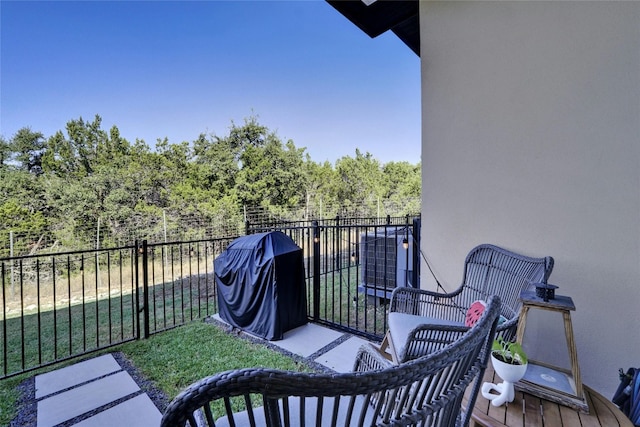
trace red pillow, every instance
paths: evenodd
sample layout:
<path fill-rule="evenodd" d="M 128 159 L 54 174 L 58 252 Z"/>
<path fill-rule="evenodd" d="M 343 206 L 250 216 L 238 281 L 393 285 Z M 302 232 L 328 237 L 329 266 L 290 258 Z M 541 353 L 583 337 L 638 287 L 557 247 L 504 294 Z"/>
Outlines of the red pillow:
<path fill-rule="evenodd" d="M 482 300 L 478 300 L 473 302 L 467 311 L 465 319 L 465 326 L 470 327 L 474 326 L 476 322 L 480 319 L 486 307 L 486 303 Z"/>

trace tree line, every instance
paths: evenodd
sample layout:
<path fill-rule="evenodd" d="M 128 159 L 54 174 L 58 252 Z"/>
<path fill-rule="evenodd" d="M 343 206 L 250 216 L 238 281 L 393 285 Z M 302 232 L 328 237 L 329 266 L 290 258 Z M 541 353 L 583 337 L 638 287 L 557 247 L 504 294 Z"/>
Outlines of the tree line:
<path fill-rule="evenodd" d="M 96 230 L 101 233 L 106 246 L 130 237 L 132 229 L 141 236 L 159 233 L 168 224 L 231 224 L 234 232 L 243 224 L 246 207 L 258 207 L 275 214 L 284 213 L 304 206 L 305 217 L 336 216 L 337 207 L 369 216 L 379 213 L 380 200 L 405 205 L 406 214 L 418 212 L 421 183 L 420 163 L 392 162 L 382 164 L 369 153 L 356 150 L 355 157 L 345 156 L 334 162 L 314 162 L 304 148 L 298 148 L 291 139 L 284 142 L 253 115 L 240 124 L 232 122 L 227 135 L 201 134 L 192 142 L 171 143 L 166 139 L 159 139 L 153 149 L 141 139 L 131 143 L 121 136 L 116 126 L 104 131 L 101 117 L 97 114 L 91 122 L 81 118 L 69 121 L 65 128 L 48 137 L 28 127 L 22 128 L 9 139 L 0 136 L 0 238 L 6 241 L 8 233 L 28 234 L 14 253 L 22 253 L 53 246 L 69 250 L 79 248 L 79 242 L 95 240 Z M 0 244 L 0 257 L 9 255 L 5 246 Z"/>

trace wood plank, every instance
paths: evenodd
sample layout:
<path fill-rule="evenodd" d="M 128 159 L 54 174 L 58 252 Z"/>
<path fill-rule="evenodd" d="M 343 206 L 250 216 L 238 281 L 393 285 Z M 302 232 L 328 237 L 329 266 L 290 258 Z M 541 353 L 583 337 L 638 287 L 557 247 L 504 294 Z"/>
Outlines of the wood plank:
<path fill-rule="evenodd" d="M 542 409 L 543 425 L 551 427 L 552 426 L 563 426 L 564 422 L 562 418 L 559 405 L 555 403 L 546 400 L 542 400 Z"/>
<path fill-rule="evenodd" d="M 508 405 L 502 405 L 498 407 L 493 406 L 490 401 L 481 396 L 477 400 L 483 399 L 480 403 L 482 412 L 488 415 L 492 419 L 496 421 L 501 424 L 509 424 L 505 422 L 506 417 L 506 413 L 508 413 Z M 491 382 L 495 384 L 501 383 L 502 379 L 497 375 L 493 369 L 493 366 L 489 363 L 490 367 L 487 368 L 487 375 L 485 375 L 485 378 L 489 377 Z"/>
<path fill-rule="evenodd" d="M 591 414 L 579 413 L 580 420 L 583 427 L 598 427 L 602 426 L 597 416 L 592 413 Z M 591 408 L 593 407 L 593 402 L 591 398 L 591 394 L 587 395 L 589 396 L 585 396 L 585 400 L 588 406 Z"/>
<path fill-rule="evenodd" d="M 525 399 L 524 411 L 525 413 L 525 426 L 530 426 L 535 427 L 542 426 L 543 424 L 541 413 L 541 399 L 535 396 L 524 393 Z"/>
<path fill-rule="evenodd" d="M 558 405 L 560 411 L 560 415 L 562 420 L 562 425 L 567 427 L 572 426 L 581 426 L 581 422 L 579 413 L 576 410 L 566 406 Z"/>
<path fill-rule="evenodd" d="M 485 398 L 480 394 L 479 394 L 474 408 L 480 412 L 484 414 L 488 414 L 491 405 L 489 400 Z"/>
<path fill-rule="evenodd" d="M 507 411 L 507 405 L 502 405 L 497 407 L 490 404 L 489 405 L 486 414 L 493 419 L 501 423 L 504 423 L 505 418 L 505 414 Z"/>
<path fill-rule="evenodd" d="M 508 404 L 508 410 L 506 411 L 504 423 L 509 426 L 525 426 L 524 400 L 525 402 L 524 394 L 520 392 L 516 392 L 515 396 L 514 401 Z"/>
<path fill-rule="evenodd" d="M 633 425 L 629 419 L 610 401 L 598 393 L 587 387 L 585 389 L 589 397 L 590 408 L 599 421 L 602 426 L 610 426 L 633 427 Z"/>
<path fill-rule="evenodd" d="M 619 426 L 619 421 L 612 412 L 603 402 L 591 395 L 590 394 L 591 399 L 590 404 L 590 411 L 598 418 L 600 425 L 611 426 Z"/>
<path fill-rule="evenodd" d="M 475 424 L 482 427 L 518 427 L 516 426 L 510 426 L 512 425 L 507 426 L 489 417 L 485 414 L 480 412 L 475 412 L 472 414 L 472 418 Z"/>

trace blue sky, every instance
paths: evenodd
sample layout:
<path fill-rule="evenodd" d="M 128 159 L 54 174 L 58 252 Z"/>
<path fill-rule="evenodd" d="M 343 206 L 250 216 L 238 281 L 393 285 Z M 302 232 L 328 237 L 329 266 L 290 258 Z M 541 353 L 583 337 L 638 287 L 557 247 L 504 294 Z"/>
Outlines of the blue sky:
<path fill-rule="evenodd" d="M 390 31 L 372 40 L 324 1 L 204 1 L 182 2 L 156 1 L 0 1 L 0 6 L 0 134 L 8 140 L 25 125 L 47 137 L 64 128 L 69 120 L 81 117 L 91 121 L 96 113 L 102 117 L 104 130 L 116 124 L 122 136 L 132 142 L 138 137 L 152 146 L 158 138 L 167 137 L 171 143 L 194 140 L 202 132 L 225 136 L 232 121 L 239 124 L 252 113 L 284 141 L 292 139 L 297 147 L 305 147 L 315 162 L 334 161 L 343 156 L 354 156 L 356 147 L 369 152 L 381 162 L 406 160 L 416 164 L 420 159 L 420 59 Z"/>

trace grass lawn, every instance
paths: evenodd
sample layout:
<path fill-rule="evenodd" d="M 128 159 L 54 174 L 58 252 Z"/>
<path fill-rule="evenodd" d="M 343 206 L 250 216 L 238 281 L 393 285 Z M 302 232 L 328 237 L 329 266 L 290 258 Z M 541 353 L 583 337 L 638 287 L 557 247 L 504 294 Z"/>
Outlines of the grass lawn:
<path fill-rule="evenodd" d="M 226 370 L 248 367 L 266 367 L 299 371 L 312 371 L 309 367 L 267 347 L 228 334 L 215 325 L 202 322 L 195 322 L 154 335 L 148 339 L 123 344 L 109 350 L 95 353 L 91 357 L 110 352 L 120 351 L 133 362 L 140 372 L 150 380 L 172 400 L 182 389 L 198 379 Z M 0 381 L 0 426 L 6 426 L 17 413 L 16 403 L 19 396 L 16 386 L 22 381 L 30 376 L 57 369 L 71 363 L 67 362 L 32 373 L 18 376 Z"/>
<path fill-rule="evenodd" d="M 172 399 L 186 386 L 203 377 L 227 370 L 251 367 L 265 367 L 301 371 L 311 371 L 306 365 L 297 362 L 279 352 L 226 333 L 216 326 L 201 322 L 194 323 L 158 334 L 148 339 L 125 344 L 118 347 L 135 365 L 142 373 L 150 379 Z"/>
<path fill-rule="evenodd" d="M 22 313 L 14 312 L 14 317 L 0 318 L 0 344 L 6 345 L 6 355 L 0 357 L 0 372 L 5 375 L 10 375 L 38 367 L 54 361 L 136 339 L 136 324 L 143 318 L 136 313 L 135 297 L 133 293 L 128 294 L 116 291 L 104 295 L 98 300 L 71 302 L 70 298 L 57 306 L 54 311 L 52 304 L 43 304 L 39 309 L 35 304 Z M 149 287 L 149 320 L 151 332 L 167 329 L 211 315 L 217 311 L 212 275 L 197 275 L 154 285 Z"/>
<path fill-rule="evenodd" d="M 16 388 L 19 383 L 27 377 L 27 375 L 16 377 L 0 381 L 0 426 L 7 426 L 17 413 L 16 403 L 19 396 L 19 392 Z"/>

